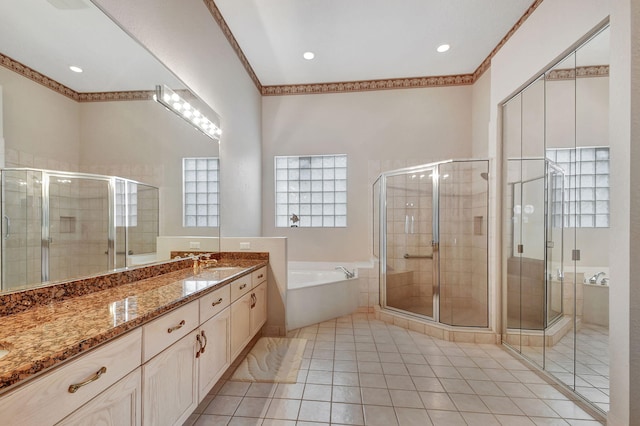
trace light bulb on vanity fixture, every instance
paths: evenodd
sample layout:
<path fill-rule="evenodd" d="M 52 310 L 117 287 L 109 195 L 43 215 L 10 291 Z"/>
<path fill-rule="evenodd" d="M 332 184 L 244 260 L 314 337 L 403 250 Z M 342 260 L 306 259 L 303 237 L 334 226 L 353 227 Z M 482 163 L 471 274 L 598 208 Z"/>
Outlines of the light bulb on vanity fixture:
<path fill-rule="evenodd" d="M 207 136 L 219 142 L 222 131 L 220 130 L 219 117 L 214 113 L 213 119 L 215 122 L 208 118 L 201 112 L 184 99 L 177 93 L 165 85 L 157 85 L 153 99 L 192 125 Z"/>

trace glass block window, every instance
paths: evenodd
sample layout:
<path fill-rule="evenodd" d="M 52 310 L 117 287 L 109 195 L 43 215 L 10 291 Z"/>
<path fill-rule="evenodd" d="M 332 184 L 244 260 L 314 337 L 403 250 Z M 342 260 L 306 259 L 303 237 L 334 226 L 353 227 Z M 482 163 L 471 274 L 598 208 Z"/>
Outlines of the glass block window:
<path fill-rule="evenodd" d="M 128 227 L 133 227 L 137 226 L 137 184 L 133 182 L 129 182 L 121 180 L 116 180 L 116 199 L 115 203 L 116 211 L 116 226 L 121 227 L 130 226 Z M 125 212 L 128 207 L 128 225 L 125 219 Z"/>
<path fill-rule="evenodd" d="M 292 156 L 275 156 L 276 214 L 276 227 L 347 227 L 347 155 Z"/>
<path fill-rule="evenodd" d="M 197 158 L 183 158 L 183 227 L 219 227 L 219 159 L 212 157 L 199 157 Z"/>
<path fill-rule="evenodd" d="M 556 182 L 554 191 L 552 195 L 553 209 L 553 225 L 559 227 L 563 211 L 564 213 L 564 227 L 609 227 L 609 147 L 590 147 L 586 148 L 566 149 L 547 149 L 547 158 L 554 162 L 565 171 L 564 182 L 564 193 L 563 195 L 561 182 Z M 554 179 L 563 179 L 560 175 Z M 564 203 L 561 201 L 564 194 Z"/>

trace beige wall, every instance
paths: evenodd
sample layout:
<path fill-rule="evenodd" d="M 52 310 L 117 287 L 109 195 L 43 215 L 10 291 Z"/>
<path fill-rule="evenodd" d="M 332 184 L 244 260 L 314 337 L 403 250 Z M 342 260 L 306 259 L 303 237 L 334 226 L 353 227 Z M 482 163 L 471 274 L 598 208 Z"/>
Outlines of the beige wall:
<path fill-rule="evenodd" d="M 489 131 L 490 109 L 491 70 L 489 67 L 483 74 L 474 84 L 472 90 L 472 154 L 473 158 L 488 158 L 488 143 Z"/>
<path fill-rule="evenodd" d="M 261 96 L 202 0 L 170 0 L 159 2 L 155 0 L 140 0 L 133 2 L 124 2 L 117 0 L 94 0 L 98 5 L 107 11 L 114 19 L 182 80 L 193 91 L 221 116 L 222 137 L 220 143 L 222 193 L 221 198 L 221 233 L 227 236 L 256 236 L 261 234 L 261 122 Z"/>
<path fill-rule="evenodd" d="M 80 108 L 78 103 L 3 67 L 0 67 L 0 85 L 3 89 L 3 128 L 5 143 L 5 163 L 8 168 L 17 166 L 69 170 L 77 170 L 80 159 L 80 143 L 79 120 Z"/>
<path fill-rule="evenodd" d="M 382 171 L 451 158 L 467 158 L 471 156 L 471 114 L 472 86 L 459 87 L 395 90 L 339 94 L 263 97 L 263 224 L 263 236 L 285 236 L 289 238 L 289 260 L 340 261 L 354 261 L 367 260 L 371 256 L 372 234 L 372 212 L 371 187 L 375 178 Z M 274 216 L 274 190 L 273 157 L 277 155 L 344 153 L 348 155 L 348 228 L 276 228 Z"/>
<path fill-rule="evenodd" d="M 637 424 L 640 414 L 640 364 L 640 288 L 638 281 L 640 269 L 640 177 L 637 165 L 640 161 L 640 54 L 638 43 L 640 39 L 640 4 L 634 0 L 612 0 L 611 5 L 611 69 L 610 128 L 612 167 L 612 232 L 609 245 L 612 256 L 610 260 L 612 283 L 610 290 L 610 313 L 610 352 L 611 410 L 608 417 L 608 425 Z"/>
<path fill-rule="evenodd" d="M 218 235 L 218 228 L 183 228 L 182 223 L 182 157 L 218 157 L 218 144 L 195 129 L 186 122 L 168 111 L 158 103 L 151 101 L 121 101 L 119 102 L 98 102 L 81 104 L 80 134 L 83 142 L 81 148 L 81 162 L 83 171 L 125 177 L 160 187 L 160 235 L 191 235 L 214 236 Z"/>

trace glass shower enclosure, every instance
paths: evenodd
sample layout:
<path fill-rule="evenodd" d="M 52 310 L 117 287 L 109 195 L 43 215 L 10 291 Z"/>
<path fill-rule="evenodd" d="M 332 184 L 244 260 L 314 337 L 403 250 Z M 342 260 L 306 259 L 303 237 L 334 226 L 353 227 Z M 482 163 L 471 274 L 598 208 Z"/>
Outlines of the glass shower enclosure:
<path fill-rule="evenodd" d="M 109 176 L 21 168 L 1 170 L 2 258 L 0 291 L 9 291 L 44 282 L 58 281 L 92 275 L 131 265 L 134 261 L 133 255 L 156 252 L 156 238 L 158 234 L 158 188 L 126 179 Z"/>
<path fill-rule="evenodd" d="M 383 308 L 455 326 L 488 327 L 488 243 L 487 232 L 488 210 L 488 160 L 451 160 L 381 173 L 374 185 L 374 252 L 380 259 L 381 302 Z"/>

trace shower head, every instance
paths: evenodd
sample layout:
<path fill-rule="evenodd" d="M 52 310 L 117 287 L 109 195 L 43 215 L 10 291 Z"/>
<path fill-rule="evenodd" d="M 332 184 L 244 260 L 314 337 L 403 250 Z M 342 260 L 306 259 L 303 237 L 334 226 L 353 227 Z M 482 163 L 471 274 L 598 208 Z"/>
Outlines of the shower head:
<path fill-rule="evenodd" d="M 480 176 L 486 181 L 488 181 L 488 172 L 484 172 L 480 173 Z"/>

